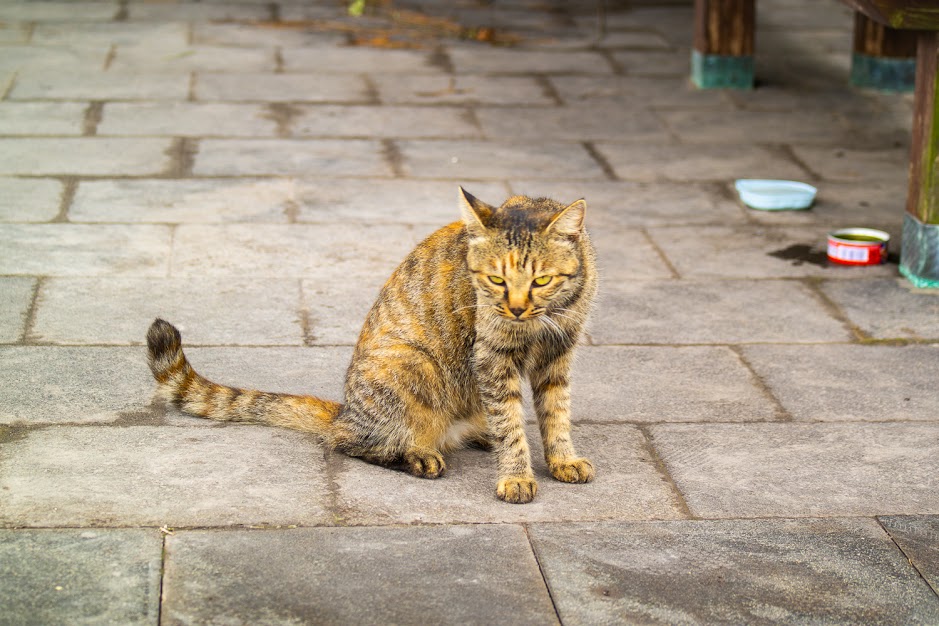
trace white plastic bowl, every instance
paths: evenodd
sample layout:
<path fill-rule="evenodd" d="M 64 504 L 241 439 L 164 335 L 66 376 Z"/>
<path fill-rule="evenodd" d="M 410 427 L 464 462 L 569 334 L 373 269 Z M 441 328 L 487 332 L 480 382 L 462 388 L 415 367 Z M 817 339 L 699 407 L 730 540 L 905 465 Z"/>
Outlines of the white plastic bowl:
<path fill-rule="evenodd" d="M 815 187 L 802 182 L 782 180 L 743 179 L 739 179 L 734 183 L 742 202 L 751 208 L 763 210 L 797 210 L 809 208 L 814 200 L 817 191 Z"/>

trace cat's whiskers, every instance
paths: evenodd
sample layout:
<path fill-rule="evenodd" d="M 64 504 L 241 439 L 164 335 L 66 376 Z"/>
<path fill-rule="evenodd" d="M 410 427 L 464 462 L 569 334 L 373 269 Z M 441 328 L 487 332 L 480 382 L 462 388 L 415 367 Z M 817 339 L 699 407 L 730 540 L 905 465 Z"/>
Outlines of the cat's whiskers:
<path fill-rule="evenodd" d="M 454 309 L 452 312 L 455 313 L 466 309 L 473 308 L 483 308 L 496 307 L 496 305 L 490 304 L 475 304 L 473 305 L 468 305 Z"/>

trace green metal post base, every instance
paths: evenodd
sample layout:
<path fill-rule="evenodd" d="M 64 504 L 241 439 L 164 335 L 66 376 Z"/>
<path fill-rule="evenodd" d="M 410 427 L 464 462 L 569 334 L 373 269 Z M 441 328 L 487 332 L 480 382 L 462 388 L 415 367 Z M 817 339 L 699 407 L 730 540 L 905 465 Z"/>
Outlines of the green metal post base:
<path fill-rule="evenodd" d="M 890 93 L 913 92 L 915 85 L 915 74 L 916 62 L 915 58 L 899 58 L 877 57 L 854 52 L 852 59 L 851 77 L 850 81 L 852 85 L 863 88 L 868 88 Z"/>
<path fill-rule="evenodd" d="M 721 88 L 742 89 L 752 89 L 754 81 L 754 60 L 752 56 L 741 56 L 711 55 L 702 53 L 697 50 L 692 50 L 691 66 L 692 70 L 692 79 L 695 85 L 702 89 L 717 89 Z"/>
<path fill-rule="evenodd" d="M 900 273 L 910 281 L 916 288 L 939 288 L 939 224 L 925 224 L 907 212 L 904 217 L 900 269 Z"/>

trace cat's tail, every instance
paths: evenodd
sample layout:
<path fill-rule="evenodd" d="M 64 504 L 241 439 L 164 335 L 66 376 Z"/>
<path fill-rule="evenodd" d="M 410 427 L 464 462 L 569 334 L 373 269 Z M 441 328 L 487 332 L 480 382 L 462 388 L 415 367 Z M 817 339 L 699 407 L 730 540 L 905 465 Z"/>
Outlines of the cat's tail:
<path fill-rule="evenodd" d="M 341 409 L 342 404 L 309 396 L 299 396 L 238 389 L 213 383 L 194 371 L 183 352 L 180 333 L 172 324 L 158 318 L 152 324 L 147 334 L 149 366 L 159 386 L 160 393 L 186 413 L 215 420 L 264 424 L 313 433 L 327 440 L 331 424 Z"/>

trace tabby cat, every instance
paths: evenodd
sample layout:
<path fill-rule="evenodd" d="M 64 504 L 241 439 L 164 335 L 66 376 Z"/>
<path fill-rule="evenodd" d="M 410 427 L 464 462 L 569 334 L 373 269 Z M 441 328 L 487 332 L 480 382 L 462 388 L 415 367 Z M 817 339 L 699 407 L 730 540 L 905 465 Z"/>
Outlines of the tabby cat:
<path fill-rule="evenodd" d="M 524 503 L 533 500 L 537 489 L 524 428 L 521 381 L 525 375 L 530 380 L 547 464 L 554 479 L 579 484 L 594 479 L 592 463 L 576 454 L 570 436 L 569 373 L 575 349 L 597 289 L 594 251 L 584 227 L 586 204 L 582 199 L 566 206 L 549 199 L 514 196 L 495 209 L 460 189 L 462 220 L 436 231 L 411 252 L 383 287 L 364 324 L 346 375 L 344 404 L 318 398 L 235 389 L 210 382 L 194 371 L 182 351 L 180 333 L 170 324 L 158 318 L 148 331 L 149 365 L 164 395 L 187 413 L 216 420 L 261 423 L 314 433 L 329 447 L 380 465 L 405 468 L 418 477 L 437 478 L 445 472 L 444 454 L 467 443 L 495 450 L 498 458 L 497 496 L 507 502 Z"/>

